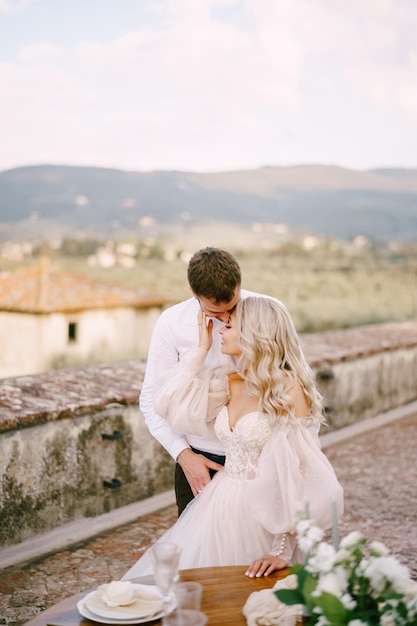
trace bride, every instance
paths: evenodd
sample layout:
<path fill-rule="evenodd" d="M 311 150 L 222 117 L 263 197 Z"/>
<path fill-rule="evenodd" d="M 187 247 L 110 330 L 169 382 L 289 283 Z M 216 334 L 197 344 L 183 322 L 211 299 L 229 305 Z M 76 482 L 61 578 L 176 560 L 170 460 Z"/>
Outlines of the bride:
<path fill-rule="evenodd" d="M 226 458 L 224 470 L 219 471 L 187 507 L 178 520 L 159 540 L 173 542 L 181 546 L 180 569 L 224 565 L 247 565 L 246 575 L 250 577 L 266 575 L 299 561 L 295 538 L 295 522 L 306 508 L 312 520 L 324 530 L 332 526 L 332 503 L 336 501 L 339 516 L 343 510 L 343 492 L 332 467 L 320 448 L 318 433 L 322 421 L 322 397 L 316 388 L 311 370 L 304 358 L 297 333 L 289 313 L 282 303 L 265 297 L 249 297 L 240 300 L 228 323 L 220 329 L 222 353 L 236 357 L 236 372 L 215 380 L 206 380 L 198 374 L 212 343 L 212 323 L 201 310 L 199 314 L 200 340 L 187 361 L 182 361 L 160 381 L 155 402 L 157 411 L 169 420 L 174 431 L 178 433 L 188 432 L 203 435 L 213 431 L 225 446 Z M 124 580 L 152 573 L 152 568 L 147 551 L 124 576 Z"/>

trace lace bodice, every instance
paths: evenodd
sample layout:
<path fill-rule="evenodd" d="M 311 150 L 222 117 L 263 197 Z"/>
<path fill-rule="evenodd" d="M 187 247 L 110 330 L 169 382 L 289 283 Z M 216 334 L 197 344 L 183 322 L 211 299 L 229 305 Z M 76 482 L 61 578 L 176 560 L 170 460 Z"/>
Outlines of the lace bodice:
<path fill-rule="evenodd" d="M 240 479 L 253 479 L 256 475 L 256 471 L 260 454 L 263 447 L 271 435 L 271 427 L 269 418 L 264 414 L 257 412 L 248 413 L 237 422 L 232 431 L 230 428 L 227 407 L 223 407 L 216 420 L 215 429 L 217 437 L 221 440 L 225 447 L 226 460 L 225 467 L 225 471 L 230 477 Z"/>

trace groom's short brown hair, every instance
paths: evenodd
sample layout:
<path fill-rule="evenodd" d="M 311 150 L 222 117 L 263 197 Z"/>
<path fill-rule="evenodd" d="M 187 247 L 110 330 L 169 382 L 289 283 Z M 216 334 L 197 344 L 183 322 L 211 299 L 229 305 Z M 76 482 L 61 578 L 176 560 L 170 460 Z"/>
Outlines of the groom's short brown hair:
<path fill-rule="evenodd" d="M 237 288 L 241 286 L 241 272 L 239 264 L 235 257 L 229 252 L 218 248 L 208 247 L 194 253 L 188 265 L 188 278 L 189 284 L 194 294 L 212 300 L 215 304 L 232 302 Z"/>

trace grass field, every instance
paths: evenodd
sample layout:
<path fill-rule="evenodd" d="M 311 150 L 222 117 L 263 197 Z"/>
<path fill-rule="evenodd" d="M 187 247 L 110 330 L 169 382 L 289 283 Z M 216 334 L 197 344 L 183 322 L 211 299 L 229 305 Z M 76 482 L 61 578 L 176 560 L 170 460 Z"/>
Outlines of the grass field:
<path fill-rule="evenodd" d="M 299 332 L 315 332 L 328 329 L 348 327 L 390 321 L 403 321 L 417 317 L 417 258 L 387 259 L 365 255 L 349 259 L 337 256 L 325 257 L 306 255 L 277 255 L 253 252 L 237 255 L 242 268 L 244 288 L 278 297 L 288 306 Z M 145 287 L 155 293 L 161 294 L 176 302 L 190 296 L 186 275 L 187 263 L 178 259 L 169 262 L 159 258 L 142 258 L 135 267 L 128 269 L 116 266 L 108 269 L 88 267 L 85 259 L 73 257 L 62 257 L 52 261 L 74 271 L 113 282 L 117 282 L 136 289 Z"/>
<path fill-rule="evenodd" d="M 134 242 L 134 255 L 129 258 L 131 267 L 124 266 L 122 256 L 114 255 L 115 265 L 106 268 L 91 264 L 91 257 L 97 260 L 99 248 L 117 252 L 117 242 L 69 241 L 66 248 L 52 249 L 43 245 L 18 261 L 6 257 L 0 248 L 0 273 L 39 263 L 40 253 L 47 254 L 52 265 L 80 274 L 96 278 L 108 283 L 117 283 L 138 291 L 145 289 L 174 303 L 190 297 L 191 293 L 187 281 L 187 264 L 192 252 L 209 244 L 225 248 L 234 253 L 242 268 L 243 288 L 276 297 L 286 303 L 299 333 L 310 333 L 394 321 L 417 319 L 417 244 L 391 249 L 386 246 L 358 250 L 346 243 L 322 242 L 313 250 L 307 250 L 296 242 L 287 240 L 283 245 L 269 245 L 268 249 L 262 248 L 262 242 L 244 238 L 224 229 L 221 233 L 224 239 L 209 239 L 207 234 L 199 234 L 200 239 L 188 237 L 184 240 L 156 239 L 150 247 L 144 239 Z M 72 367 L 112 360 L 111 356 L 96 351 L 81 361 L 67 354 L 59 355 L 50 368 Z M 132 358 L 131 354 L 121 358 Z M 235 240 L 235 247 L 229 244 Z"/>

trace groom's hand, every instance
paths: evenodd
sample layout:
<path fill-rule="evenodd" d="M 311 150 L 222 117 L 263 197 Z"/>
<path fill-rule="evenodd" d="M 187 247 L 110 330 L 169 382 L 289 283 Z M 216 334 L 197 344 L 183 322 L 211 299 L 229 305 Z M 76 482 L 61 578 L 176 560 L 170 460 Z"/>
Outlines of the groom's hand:
<path fill-rule="evenodd" d="M 192 490 L 194 496 L 197 496 L 202 490 L 211 480 L 209 470 L 219 471 L 224 469 L 223 466 L 207 458 L 201 454 L 194 453 L 190 448 L 187 448 L 178 455 L 177 460 L 183 471 Z"/>

